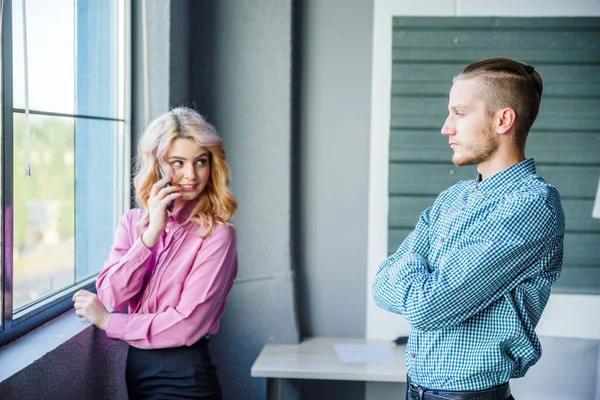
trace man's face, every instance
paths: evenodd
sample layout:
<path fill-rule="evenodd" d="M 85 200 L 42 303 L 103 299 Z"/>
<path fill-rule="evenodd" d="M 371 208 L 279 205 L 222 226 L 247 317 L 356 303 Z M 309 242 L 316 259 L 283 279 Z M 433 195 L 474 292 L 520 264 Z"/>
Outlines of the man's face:
<path fill-rule="evenodd" d="M 492 117 L 486 112 L 484 103 L 479 94 L 482 89 L 477 79 L 463 79 L 455 82 L 450 92 L 449 99 L 449 115 L 441 131 L 443 135 L 448 137 L 450 145 L 454 152 L 452 160 L 454 164 L 458 166 L 481 163 L 489 160 L 496 151 L 499 145 L 499 141 L 492 128 Z"/>

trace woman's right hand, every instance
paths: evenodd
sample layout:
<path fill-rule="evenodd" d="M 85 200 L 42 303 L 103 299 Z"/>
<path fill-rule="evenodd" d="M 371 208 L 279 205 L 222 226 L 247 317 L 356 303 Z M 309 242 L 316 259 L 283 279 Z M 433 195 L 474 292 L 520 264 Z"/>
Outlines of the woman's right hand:
<path fill-rule="evenodd" d="M 149 224 L 147 229 L 142 236 L 142 240 L 147 247 L 151 247 L 155 245 L 160 235 L 166 226 L 168 216 L 167 213 L 167 207 L 170 202 L 179 198 L 181 194 L 176 186 L 166 186 L 172 178 L 166 177 L 156 182 L 152 187 L 148 202 Z"/>

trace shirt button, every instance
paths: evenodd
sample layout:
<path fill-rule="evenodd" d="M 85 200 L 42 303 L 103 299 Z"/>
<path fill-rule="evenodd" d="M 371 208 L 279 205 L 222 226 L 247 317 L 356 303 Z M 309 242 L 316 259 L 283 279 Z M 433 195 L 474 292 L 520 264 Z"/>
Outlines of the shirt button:
<path fill-rule="evenodd" d="M 444 237 L 440 237 L 439 241 L 442 243 L 446 240 L 445 239 Z"/>
<path fill-rule="evenodd" d="M 166 228 L 165 231 L 167 233 L 169 233 L 170 229 L 168 228 Z"/>
<path fill-rule="evenodd" d="M 416 353 L 411 353 L 411 357 L 414 358 L 416 358 Z"/>

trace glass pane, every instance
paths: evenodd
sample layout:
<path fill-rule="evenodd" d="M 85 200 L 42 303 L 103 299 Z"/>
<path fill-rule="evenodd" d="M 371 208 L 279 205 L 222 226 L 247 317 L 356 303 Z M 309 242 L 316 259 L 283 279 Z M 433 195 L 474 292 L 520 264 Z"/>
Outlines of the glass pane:
<path fill-rule="evenodd" d="M 27 0 L 27 41 L 29 89 L 29 106 L 31 110 L 117 118 L 123 118 L 124 100 L 123 96 L 124 56 L 123 34 L 119 16 L 123 11 L 123 2 L 103 0 Z M 13 0 L 13 56 L 14 108 L 25 108 L 24 55 L 22 8 L 22 0 Z M 47 28 L 49 20 L 53 21 L 51 30 Z"/>
<path fill-rule="evenodd" d="M 116 118 L 122 118 L 120 110 L 123 105 L 123 97 L 118 84 L 122 76 L 123 65 L 119 38 L 119 2 L 112 0 L 76 0 L 77 46 L 76 72 L 77 76 L 76 97 L 76 114 L 81 115 L 89 115 Z"/>
<path fill-rule="evenodd" d="M 76 214 L 76 280 L 80 281 L 91 275 L 99 272 L 103 265 L 104 261 L 108 255 L 119 217 L 118 198 L 119 200 L 118 155 L 119 132 L 123 122 L 82 119 L 77 119 L 75 129 L 76 137 L 75 154 L 76 176 L 75 194 Z"/>
<path fill-rule="evenodd" d="M 29 93 L 29 109 L 36 110 L 73 114 L 75 109 L 75 27 L 74 0 L 27 0 L 27 30 Z M 24 108 L 25 104 L 24 89 L 24 61 L 22 11 L 22 0 L 13 0 L 13 62 L 14 108 Z"/>
<path fill-rule="evenodd" d="M 34 115 L 30 116 L 30 145 L 31 177 L 25 177 L 27 154 L 25 132 L 25 118 L 23 114 L 14 113 L 14 159 L 13 172 L 14 192 L 13 283 L 13 310 L 17 309 L 44 296 L 74 283 L 75 247 L 75 223 L 74 219 L 75 197 L 74 189 L 75 171 L 74 122 L 72 118 L 51 117 Z"/>

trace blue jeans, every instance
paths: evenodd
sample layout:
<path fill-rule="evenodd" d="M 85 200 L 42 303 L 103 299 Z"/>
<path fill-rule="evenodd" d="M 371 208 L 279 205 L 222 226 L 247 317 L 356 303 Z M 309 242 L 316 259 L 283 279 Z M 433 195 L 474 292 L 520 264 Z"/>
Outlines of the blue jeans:
<path fill-rule="evenodd" d="M 409 397 L 408 384 L 407 385 L 405 397 L 405 400 L 409 400 Z M 506 400 L 515 400 L 513 396 L 512 395 Z"/>

